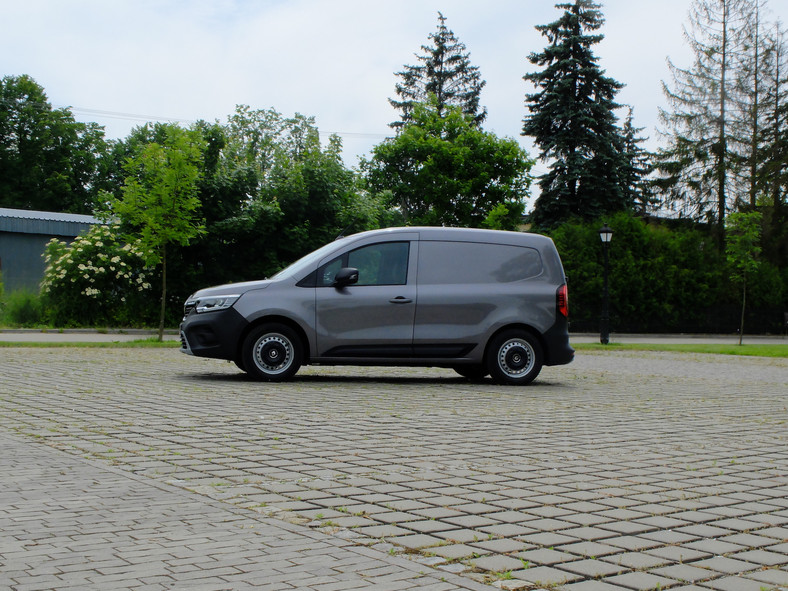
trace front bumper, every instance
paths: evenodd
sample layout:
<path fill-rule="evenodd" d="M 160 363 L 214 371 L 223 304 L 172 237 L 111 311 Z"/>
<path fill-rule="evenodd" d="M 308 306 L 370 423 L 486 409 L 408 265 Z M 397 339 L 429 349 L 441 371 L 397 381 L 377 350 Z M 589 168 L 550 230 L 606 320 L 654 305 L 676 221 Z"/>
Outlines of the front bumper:
<path fill-rule="evenodd" d="M 190 312 L 184 319 L 180 326 L 181 352 L 195 356 L 231 360 L 235 360 L 240 344 L 240 340 L 248 323 L 234 308 L 224 310 L 199 314 L 195 311 Z"/>

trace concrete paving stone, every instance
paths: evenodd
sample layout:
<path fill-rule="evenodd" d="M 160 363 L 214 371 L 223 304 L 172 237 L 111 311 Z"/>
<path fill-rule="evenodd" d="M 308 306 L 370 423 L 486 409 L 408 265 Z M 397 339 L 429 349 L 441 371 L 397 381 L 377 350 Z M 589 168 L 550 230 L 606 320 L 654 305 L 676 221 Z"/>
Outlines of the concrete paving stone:
<path fill-rule="evenodd" d="M 649 569 L 649 573 L 686 583 L 693 583 L 711 578 L 708 570 L 694 566 L 691 564 L 672 564 L 672 565 Z"/>
<path fill-rule="evenodd" d="M 435 536 L 453 543 L 467 543 L 479 541 L 487 538 L 488 536 L 477 530 L 464 528 L 449 530 L 437 532 L 434 533 Z"/>
<path fill-rule="evenodd" d="M 556 519 L 546 518 L 542 518 L 538 519 L 533 519 L 523 523 L 523 525 L 538 531 L 549 532 L 560 530 L 565 530 L 576 526 L 573 523 Z"/>
<path fill-rule="evenodd" d="M 475 548 L 479 548 L 489 552 L 505 554 L 521 551 L 529 547 L 528 545 L 519 541 L 505 538 L 503 539 L 495 539 L 469 543 L 469 544 Z"/>
<path fill-rule="evenodd" d="M 425 533 L 449 532 L 458 529 L 460 527 L 443 521 L 435 520 L 417 520 L 413 521 L 402 522 L 402 526 L 410 530 Z"/>
<path fill-rule="evenodd" d="M 535 565 L 549 566 L 578 559 L 577 556 L 557 550 L 545 548 L 539 548 L 537 549 L 531 549 L 516 553 L 514 556 L 528 563 L 532 563 Z"/>
<path fill-rule="evenodd" d="M 788 569 L 782 568 L 770 568 L 756 571 L 747 574 L 746 577 L 750 579 L 756 580 L 769 585 L 780 586 L 781 590 L 788 586 Z"/>
<path fill-rule="evenodd" d="M 635 521 L 612 521 L 598 524 L 599 528 L 618 534 L 637 535 L 654 531 L 658 528 Z"/>
<path fill-rule="evenodd" d="M 395 524 L 410 521 L 416 521 L 421 520 L 420 516 L 402 511 L 390 511 L 375 514 L 374 519 L 379 522 Z"/>
<path fill-rule="evenodd" d="M 497 524 L 478 527 L 477 529 L 484 534 L 492 535 L 498 537 L 520 537 L 532 533 L 536 531 L 531 528 L 516 524 L 511 524 L 503 523 L 501 524 Z"/>
<path fill-rule="evenodd" d="M 768 549 L 757 549 L 728 555 L 730 558 L 769 567 L 788 565 L 788 555 L 781 553 L 769 551 Z"/>
<path fill-rule="evenodd" d="M 496 511 L 496 507 L 491 507 L 494 510 L 484 513 L 489 517 L 497 521 L 505 523 L 521 523 L 533 518 L 519 511 Z M 463 510 L 463 506 L 453 508 L 457 510 Z"/>
<path fill-rule="evenodd" d="M 551 566 L 538 566 L 530 568 L 517 570 L 512 570 L 512 576 L 517 579 L 525 580 L 540 586 L 545 586 L 549 588 L 553 588 L 573 582 L 578 581 L 584 577 L 568 571 L 555 568 Z"/>
<path fill-rule="evenodd" d="M 656 531 L 639 534 L 639 537 L 653 540 L 662 544 L 684 544 L 699 539 L 699 537 L 680 532 L 673 530 L 656 530 Z"/>
<path fill-rule="evenodd" d="M 556 549 L 571 555 L 583 556 L 588 558 L 592 558 L 606 556 L 612 554 L 617 554 L 621 552 L 620 548 L 603 543 L 591 541 L 580 542 L 560 545 Z"/>
<path fill-rule="evenodd" d="M 765 549 L 770 551 L 788 555 L 788 543 L 784 543 L 766 547 Z"/>
<path fill-rule="evenodd" d="M 581 527 L 574 527 L 562 530 L 560 533 L 583 540 L 592 541 L 615 537 L 615 533 L 608 530 L 590 526 L 585 526 Z"/>
<path fill-rule="evenodd" d="M 630 551 L 641 551 L 662 546 L 663 544 L 658 541 L 639 536 L 624 535 L 605 539 L 604 543 Z"/>
<path fill-rule="evenodd" d="M 429 508 L 423 509 L 416 509 L 412 511 L 415 514 L 430 519 L 442 519 L 444 518 L 462 516 L 461 512 L 454 509 L 450 509 L 441 507 L 435 507 L 428 505 Z"/>
<path fill-rule="evenodd" d="M 499 554 L 487 554 L 487 555 L 472 559 L 468 563 L 475 568 L 493 572 L 505 572 L 512 571 L 523 568 L 523 563 L 518 559 Z"/>
<path fill-rule="evenodd" d="M 573 514 L 574 512 L 561 506 L 545 505 L 540 505 L 526 510 L 522 513 L 532 516 L 544 518 L 551 518 L 560 517 Z"/>
<path fill-rule="evenodd" d="M 694 562 L 693 565 L 697 567 L 724 574 L 737 574 L 758 569 L 762 566 L 754 563 L 722 556 L 715 556 L 710 558 L 705 559 Z"/>
<path fill-rule="evenodd" d="M 458 517 L 451 517 L 443 519 L 448 523 L 463 528 L 480 528 L 480 527 L 493 525 L 499 523 L 494 520 L 481 515 L 462 515 Z"/>
<path fill-rule="evenodd" d="M 453 560 L 471 557 L 472 556 L 481 554 L 485 554 L 485 550 L 465 544 L 448 544 L 450 545 L 437 546 L 430 549 L 429 552 L 449 560 Z"/>
<path fill-rule="evenodd" d="M 728 576 L 704 582 L 702 586 L 715 591 L 764 591 L 763 583 L 746 577 L 732 576 Z"/>
<path fill-rule="evenodd" d="M 600 560 L 590 559 L 584 559 L 561 564 L 560 568 L 589 578 L 597 578 L 614 576 L 629 570 L 627 567 Z"/>
<path fill-rule="evenodd" d="M 561 586 L 561 591 L 622 591 L 622 587 L 598 580 L 585 580 L 587 581 L 582 581 Z"/>
<path fill-rule="evenodd" d="M 586 526 L 596 526 L 613 522 L 611 519 L 592 513 L 574 513 L 562 516 L 562 519 L 577 525 Z"/>
<path fill-rule="evenodd" d="M 541 532 L 540 533 L 528 534 L 517 537 L 520 540 L 536 546 L 547 547 L 548 548 L 579 541 L 578 539 L 555 532 Z"/>
<path fill-rule="evenodd" d="M 773 538 L 777 540 L 783 540 L 788 541 L 788 527 L 769 527 L 757 530 L 757 534 L 760 536 L 767 536 Z"/>
<path fill-rule="evenodd" d="M 725 536 L 719 539 L 719 541 L 727 542 L 744 546 L 749 546 L 755 548 L 763 547 L 772 545 L 774 542 L 774 538 L 759 535 L 757 533 L 742 533 Z"/>
<path fill-rule="evenodd" d="M 649 554 L 638 552 L 623 552 L 617 554 L 609 555 L 601 557 L 601 559 L 611 563 L 626 567 L 632 570 L 647 570 L 655 567 L 664 565 L 671 562 L 667 559 Z"/>
<path fill-rule="evenodd" d="M 407 534 L 399 536 L 394 536 L 387 538 L 392 542 L 407 548 L 418 550 L 433 547 L 443 543 L 443 539 L 425 534 Z"/>
<path fill-rule="evenodd" d="M 604 581 L 609 583 L 637 591 L 648 591 L 656 589 L 666 588 L 670 585 L 674 584 L 675 580 L 645 572 L 632 572 L 608 577 Z"/>

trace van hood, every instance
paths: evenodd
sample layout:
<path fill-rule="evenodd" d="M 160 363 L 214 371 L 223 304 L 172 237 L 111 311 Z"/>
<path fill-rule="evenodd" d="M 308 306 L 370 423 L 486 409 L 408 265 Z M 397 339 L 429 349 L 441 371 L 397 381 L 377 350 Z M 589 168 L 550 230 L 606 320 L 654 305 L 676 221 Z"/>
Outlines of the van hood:
<path fill-rule="evenodd" d="M 267 288 L 273 281 L 267 279 L 261 280 L 226 284 L 202 289 L 191 295 L 188 299 L 193 300 L 208 296 L 229 295 L 240 295 L 253 290 L 259 290 Z"/>

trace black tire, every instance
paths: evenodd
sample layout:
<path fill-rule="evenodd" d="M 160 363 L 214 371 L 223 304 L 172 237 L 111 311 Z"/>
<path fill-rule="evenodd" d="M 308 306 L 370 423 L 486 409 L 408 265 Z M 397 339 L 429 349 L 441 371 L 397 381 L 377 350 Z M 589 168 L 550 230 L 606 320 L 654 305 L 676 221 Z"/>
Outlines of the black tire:
<path fill-rule="evenodd" d="M 454 371 L 466 379 L 473 381 L 482 381 L 489 373 L 484 365 L 481 364 L 477 365 L 458 365 L 453 367 Z"/>
<path fill-rule="evenodd" d="M 244 370 L 256 379 L 267 381 L 285 381 L 294 376 L 300 367 L 303 360 L 302 343 L 299 337 L 293 329 L 281 324 L 272 323 L 262 325 L 251 331 L 244 341 L 242 348 L 242 365 Z"/>
<path fill-rule="evenodd" d="M 486 355 L 486 366 L 492 378 L 497 384 L 508 385 L 525 385 L 531 383 L 540 373 L 543 363 L 543 355 L 542 348 L 536 337 L 523 330 L 507 330 L 495 336 L 489 343 Z"/>

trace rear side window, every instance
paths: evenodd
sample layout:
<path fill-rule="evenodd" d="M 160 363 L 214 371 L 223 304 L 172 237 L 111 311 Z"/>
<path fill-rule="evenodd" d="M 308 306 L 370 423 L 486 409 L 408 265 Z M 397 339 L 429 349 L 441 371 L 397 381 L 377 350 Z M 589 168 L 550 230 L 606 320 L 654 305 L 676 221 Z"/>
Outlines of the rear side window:
<path fill-rule="evenodd" d="M 403 285 L 407 283 L 407 278 L 409 251 L 409 242 L 387 242 L 374 244 L 362 247 L 344 254 L 321 266 L 317 272 L 317 286 L 331 286 L 338 271 L 344 267 L 352 267 L 359 270 L 359 279 L 356 285 Z"/>
<path fill-rule="evenodd" d="M 466 242 L 422 241 L 419 248 L 419 279 L 420 283 L 450 284 L 507 283 L 535 277 L 542 273 L 542 262 L 538 251 L 532 248 L 504 245 Z"/>

